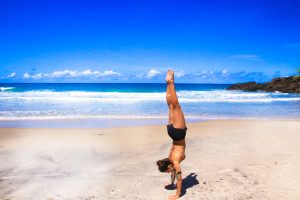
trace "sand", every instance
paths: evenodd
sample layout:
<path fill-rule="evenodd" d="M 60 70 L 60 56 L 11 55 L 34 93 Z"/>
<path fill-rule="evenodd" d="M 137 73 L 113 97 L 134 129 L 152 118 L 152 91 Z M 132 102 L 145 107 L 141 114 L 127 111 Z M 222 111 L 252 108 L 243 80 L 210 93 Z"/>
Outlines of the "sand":
<path fill-rule="evenodd" d="M 135 127 L 91 129 L 0 129 L 0 199 L 29 200 L 53 200 L 68 199 L 72 200 L 83 199 L 87 200 L 98 199 L 158 200 L 167 199 L 169 195 L 175 193 L 175 190 L 165 190 L 164 185 L 170 181 L 169 174 L 160 173 L 155 164 L 158 159 L 167 157 L 171 143 L 166 133 L 165 126 L 143 126 Z M 188 124 L 186 159 L 182 162 L 183 182 L 183 195 L 180 199 L 196 200 L 213 199 L 219 200 L 232 199 L 236 200 L 249 199 L 295 200 L 300 198 L 300 120 L 281 120 L 224 120 L 195 123 Z"/>

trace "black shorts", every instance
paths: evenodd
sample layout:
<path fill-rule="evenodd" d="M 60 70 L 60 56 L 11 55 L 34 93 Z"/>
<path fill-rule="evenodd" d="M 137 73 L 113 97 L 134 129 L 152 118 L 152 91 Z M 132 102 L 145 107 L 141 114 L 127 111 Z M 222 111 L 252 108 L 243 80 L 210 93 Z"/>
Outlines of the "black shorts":
<path fill-rule="evenodd" d="M 169 124 L 168 126 L 167 124 L 167 131 L 169 136 L 175 141 L 177 141 L 185 139 L 187 128 L 174 128 L 173 124 Z"/>

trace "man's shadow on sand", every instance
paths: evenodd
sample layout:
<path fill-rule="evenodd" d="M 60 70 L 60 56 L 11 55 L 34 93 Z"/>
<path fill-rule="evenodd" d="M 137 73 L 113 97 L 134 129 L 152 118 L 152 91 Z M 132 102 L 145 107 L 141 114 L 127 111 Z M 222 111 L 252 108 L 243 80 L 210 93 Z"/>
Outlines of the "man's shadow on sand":
<path fill-rule="evenodd" d="M 182 187 L 181 196 L 185 195 L 186 194 L 186 190 L 194 186 L 194 185 L 198 185 L 199 183 L 199 181 L 197 179 L 197 174 L 193 173 L 190 173 L 189 175 L 182 180 Z M 172 184 L 165 186 L 165 189 L 169 190 L 173 190 L 176 189 L 176 185 L 175 184 Z"/>

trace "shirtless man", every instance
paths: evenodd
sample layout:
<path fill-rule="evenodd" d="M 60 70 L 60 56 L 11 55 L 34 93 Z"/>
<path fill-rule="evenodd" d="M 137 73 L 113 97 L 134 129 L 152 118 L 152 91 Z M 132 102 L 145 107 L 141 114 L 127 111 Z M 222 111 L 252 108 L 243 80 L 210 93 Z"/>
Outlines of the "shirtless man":
<path fill-rule="evenodd" d="M 167 127 L 168 134 L 172 139 L 173 141 L 170 152 L 169 157 L 162 160 L 157 161 L 157 166 L 158 164 L 159 171 L 171 173 L 171 184 L 173 184 L 176 177 L 177 181 L 176 186 L 177 190 L 176 194 L 169 197 L 169 200 L 174 200 L 179 198 L 181 193 L 182 185 L 182 174 L 180 166 L 180 162 L 185 159 L 185 146 L 186 148 L 185 137 L 187 128 L 186 127 L 184 115 L 179 104 L 175 89 L 174 82 L 174 70 L 168 70 L 166 77 L 167 86 L 166 93 L 166 98 L 169 109 L 169 121 Z"/>

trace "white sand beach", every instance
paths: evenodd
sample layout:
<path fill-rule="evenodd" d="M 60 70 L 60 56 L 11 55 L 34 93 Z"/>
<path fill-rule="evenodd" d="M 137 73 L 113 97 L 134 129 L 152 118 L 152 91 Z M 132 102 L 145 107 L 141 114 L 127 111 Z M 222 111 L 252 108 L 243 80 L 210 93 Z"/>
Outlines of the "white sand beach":
<path fill-rule="evenodd" d="M 160 173 L 155 165 L 157 160 L 168 156 L 171 140 L 167 135 L 165 126 L 142 126 L 136 127 L 89 129 L 32 129 L 4 128 L 0 129 L 0 200 L 77 200 L 82 199 L 87 200 L 100 199 L 157 200 L 168 199 L 169 195 L 175 193 L 175 190 L 167 190 L 163 187 L 170 181 L 169 174 Z M 183 196 L 179 199 L 194 200 L 203 200 L 207 199 L 216 200 L 229 199 L 235 200 L 252 199 L 293 200 L 300 199 L 300 120 L 272 120 L 222 120 L 193 123 L 188 124 L 186 159 L 182 162 L 183 182 Z"/>

